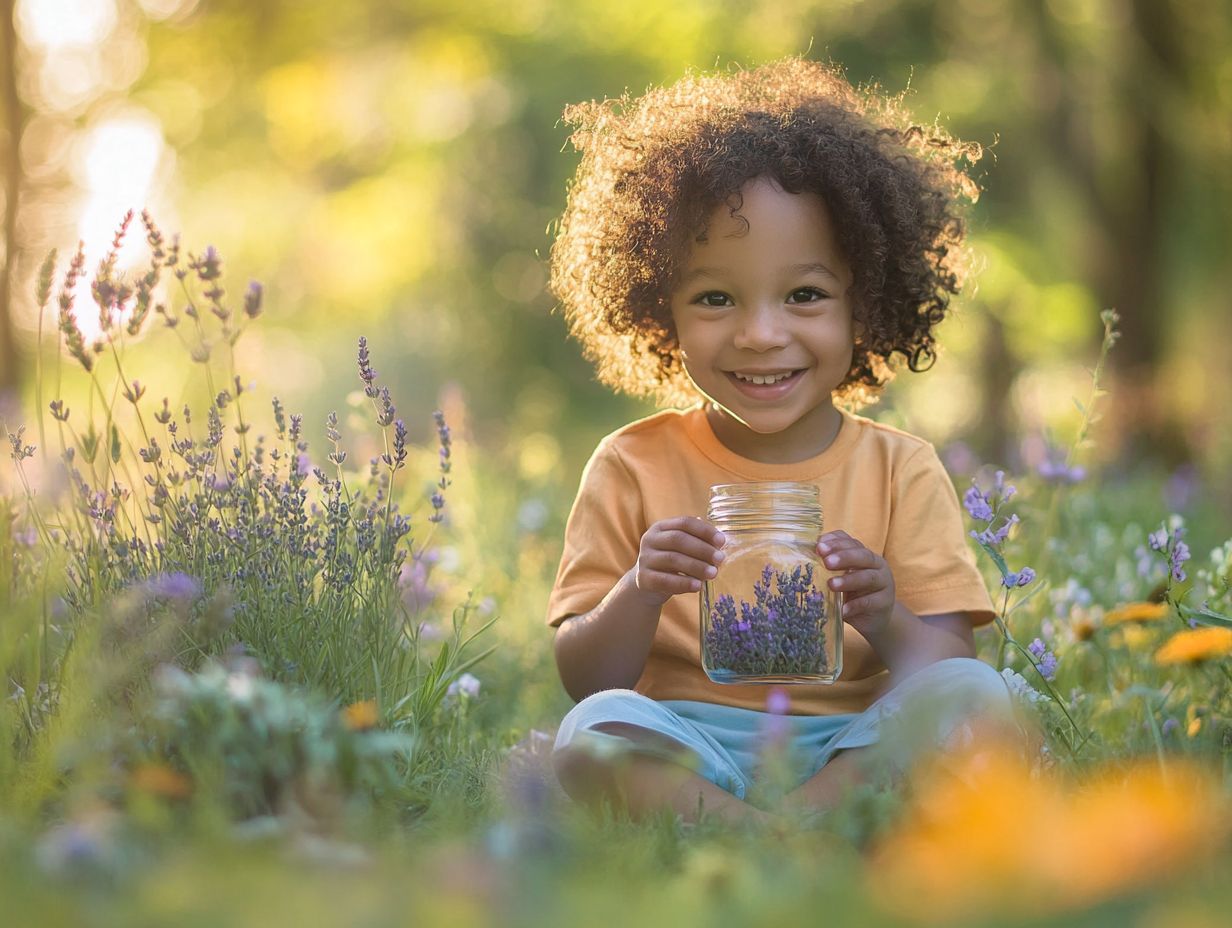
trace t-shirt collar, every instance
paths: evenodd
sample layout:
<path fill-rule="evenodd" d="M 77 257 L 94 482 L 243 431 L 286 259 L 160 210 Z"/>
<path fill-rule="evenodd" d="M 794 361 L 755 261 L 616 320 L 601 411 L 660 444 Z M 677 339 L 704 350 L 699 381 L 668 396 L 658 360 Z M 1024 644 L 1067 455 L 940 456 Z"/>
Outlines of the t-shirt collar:
<path fill-rule="evenodd" d="M 717 438 L 705 414 L 704 404 L 699 403 L 682 413 L 687 434 L 702 453 L 717 465 L 745 479 L 760 480 L 808 480 L 832 470 L 845 460 L 858 440 L 861 429 L 861 418 L 839 408 L 842 419 L 839 432 L 829 447 L 816 456 L 793 463 L 779 464 L 757 462 L 732 451 Z"/>

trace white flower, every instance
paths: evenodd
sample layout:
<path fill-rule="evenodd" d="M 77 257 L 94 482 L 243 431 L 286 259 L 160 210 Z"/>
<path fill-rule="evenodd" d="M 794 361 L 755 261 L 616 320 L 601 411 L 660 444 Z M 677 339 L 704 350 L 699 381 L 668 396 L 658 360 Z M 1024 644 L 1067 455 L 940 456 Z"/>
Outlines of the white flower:
<path fill-rule="evenodd" d="M 1022 675 L 1009 668 L 1001 670 L 1001 675 L 1005 681 L 1012 695 L 1021 702 L 1032 704 L 1044 701 L 1047 697 L 1030 685 Z"/>
<path fill-rule="evenodd" d="M 447 696 L 456 698 L 460 694 L 470 698 L 475 698 L 478 696 L 481 684 L 479 679 L 469 673 L 463 673 L 460 677 L 451 683 L 447 689 Z"/>

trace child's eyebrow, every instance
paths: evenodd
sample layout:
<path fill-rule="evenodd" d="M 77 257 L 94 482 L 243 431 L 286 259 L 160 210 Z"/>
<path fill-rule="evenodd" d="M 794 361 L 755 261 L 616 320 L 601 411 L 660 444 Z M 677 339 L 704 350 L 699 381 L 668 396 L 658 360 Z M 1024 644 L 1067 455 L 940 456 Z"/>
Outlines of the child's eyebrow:
<path fill-rule="evenodd" d="M 811 262 L 786 266 L 784 270 L 795 274 L 818 273 L 828 276 L 836 280 L 840 279 L 837 274 L 827 266 L 819 262 Z M 680 281 L 681 285 L 690 283 L 700 278 L 706 278 L 721 279 L 723 275 L 723 269 L 710 267 L 697 267 L 683 275 Z"/>

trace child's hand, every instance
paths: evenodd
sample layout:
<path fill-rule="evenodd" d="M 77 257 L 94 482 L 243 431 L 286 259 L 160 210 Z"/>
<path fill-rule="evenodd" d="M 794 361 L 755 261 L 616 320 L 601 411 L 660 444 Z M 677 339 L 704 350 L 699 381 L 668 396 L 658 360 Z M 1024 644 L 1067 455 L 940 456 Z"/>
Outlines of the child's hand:
<path fill-rule="evenodd" d="M 856 539 L 841 531 L 826 533 L 819 539 L 817 547 L 827 568 L 845 573 L 828 581 L 829 589 L 841 591 L 844 597 L 843 618 L 867 637 L 877 634 L 889 624 L 895 602 L 895 586 L 892 574 L 887 562 Z"/>
<path fill-rule="evenodd" d="M 683 516 L 657 522 L 651 525 L 642 537 L 638 559 L 633 571 L 636 588 L 648 601 L 660 606 L 674 595 L 700 590 L 702 581 L 713 578 L 725 555 L 719 550 L 725 539 L 711 524 L 700 518 Z"/>

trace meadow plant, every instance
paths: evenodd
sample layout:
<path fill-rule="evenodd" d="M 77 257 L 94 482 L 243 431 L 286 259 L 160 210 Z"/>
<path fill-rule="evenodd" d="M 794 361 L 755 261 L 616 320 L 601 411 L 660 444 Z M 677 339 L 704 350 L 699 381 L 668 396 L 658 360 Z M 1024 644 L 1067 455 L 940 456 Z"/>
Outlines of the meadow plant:
<path fill-rule="evenodd" d="M 451 435 L 441 412 L 433 415 L 439 452 L 434 489 L 420 504 L 426 514 L 414 539 L 415 515 L 401 512 L 408 452 L 408 428 L 372 367 L 367 340 L 360 338 L 356 365 L 384 449 L 357 473 L 344 468 L 347 457 L 335 412 L 324 422 L 328 465 L 314 466 L 302 416 L 288 413 L 276 395 L 272 400 L 272 435 L 258 433 L 250 395 L 255 386 L 236 370 L 234 345 L 263 311 L 264 289 L 253 281 L 234 310 L 223 281 L 222 258 L 212 246 L 201 255 L 183 254 L 177 237 L 168 242 L 146 212 L 140 216 L 150 256 L 148 268 L 129 282 L 117 270 L 117 256 L 132 223 L 128 213 L 90 283 L 100 334 L 88 339 L 79 324 L 75 293 L 85 274 L 84 248 L 79 247 L 67 269 L 56 300 L 58 343 L 52 398 L 47 406 L 60 447 L 59 471 L 68 488 L 69 504 L 50 510 L 38 500 L 24 469 L 48 436 L 41 416 L 37 446 L 19 426 L 7 438 L 27 504 L 18 522 L 10 503 L 1 547 L 36 534 L 43 564 L 62 563 L 64 581 L 54 627 L 71 640 L 83 622 L 104 623 L 116 611 L 138 612 L 137 625 L 164 626 L 169 604 L 187 619 L 175 625 L 173 647 L 158 657 L 189 667 L 240 642 L 274 680 L 308 686 L 346 704 L 372 700 L 388 724 L 430 731 L 450 684 L 487 653 L 471 655 L 470 598 L 454 610 L 452 628 L 426 648 L 418 633 L 428 622 L 399 583 L 407 566 L 427 562 L 432 531 L 444 520 L 445 492 L 450 484 Z M 209 398 L 203 411 L 158 393 L 126 370 L 126 345 L 156 322 L 187 351 Z M 66 353 L 84 370 L 87 398 L 69 407 L 60 360 Z M 37 285 L 40 329 L 54 287 L 55 253 L 41 267 Z M 35 391 L 41 408 L 44 385 L 40 351 Z M 174 295 L 160 292 L 163 281 L 174 286 Z"/>
<path fill-rule="evenodd" d="M 165 664 L 154 677 L 154 698 L 142 745 L 129 760 L 127 788 L 175 799 L 200 791 L 223 803 L 231 815 L 242 819 L 263 815 L 289 815 L 293 810 L 323 822 L 336 817 L 349 805 L 365 805 L 371 797 L 398 792 L 402 770 L 414 749 L 411 735 L 377 729 L 375 704 L 359 703 L 341 711 L 327 698 L 264 678 L 251 661 L 241 659 L 225 664 L 212 660 L 193 674 Z"/>

